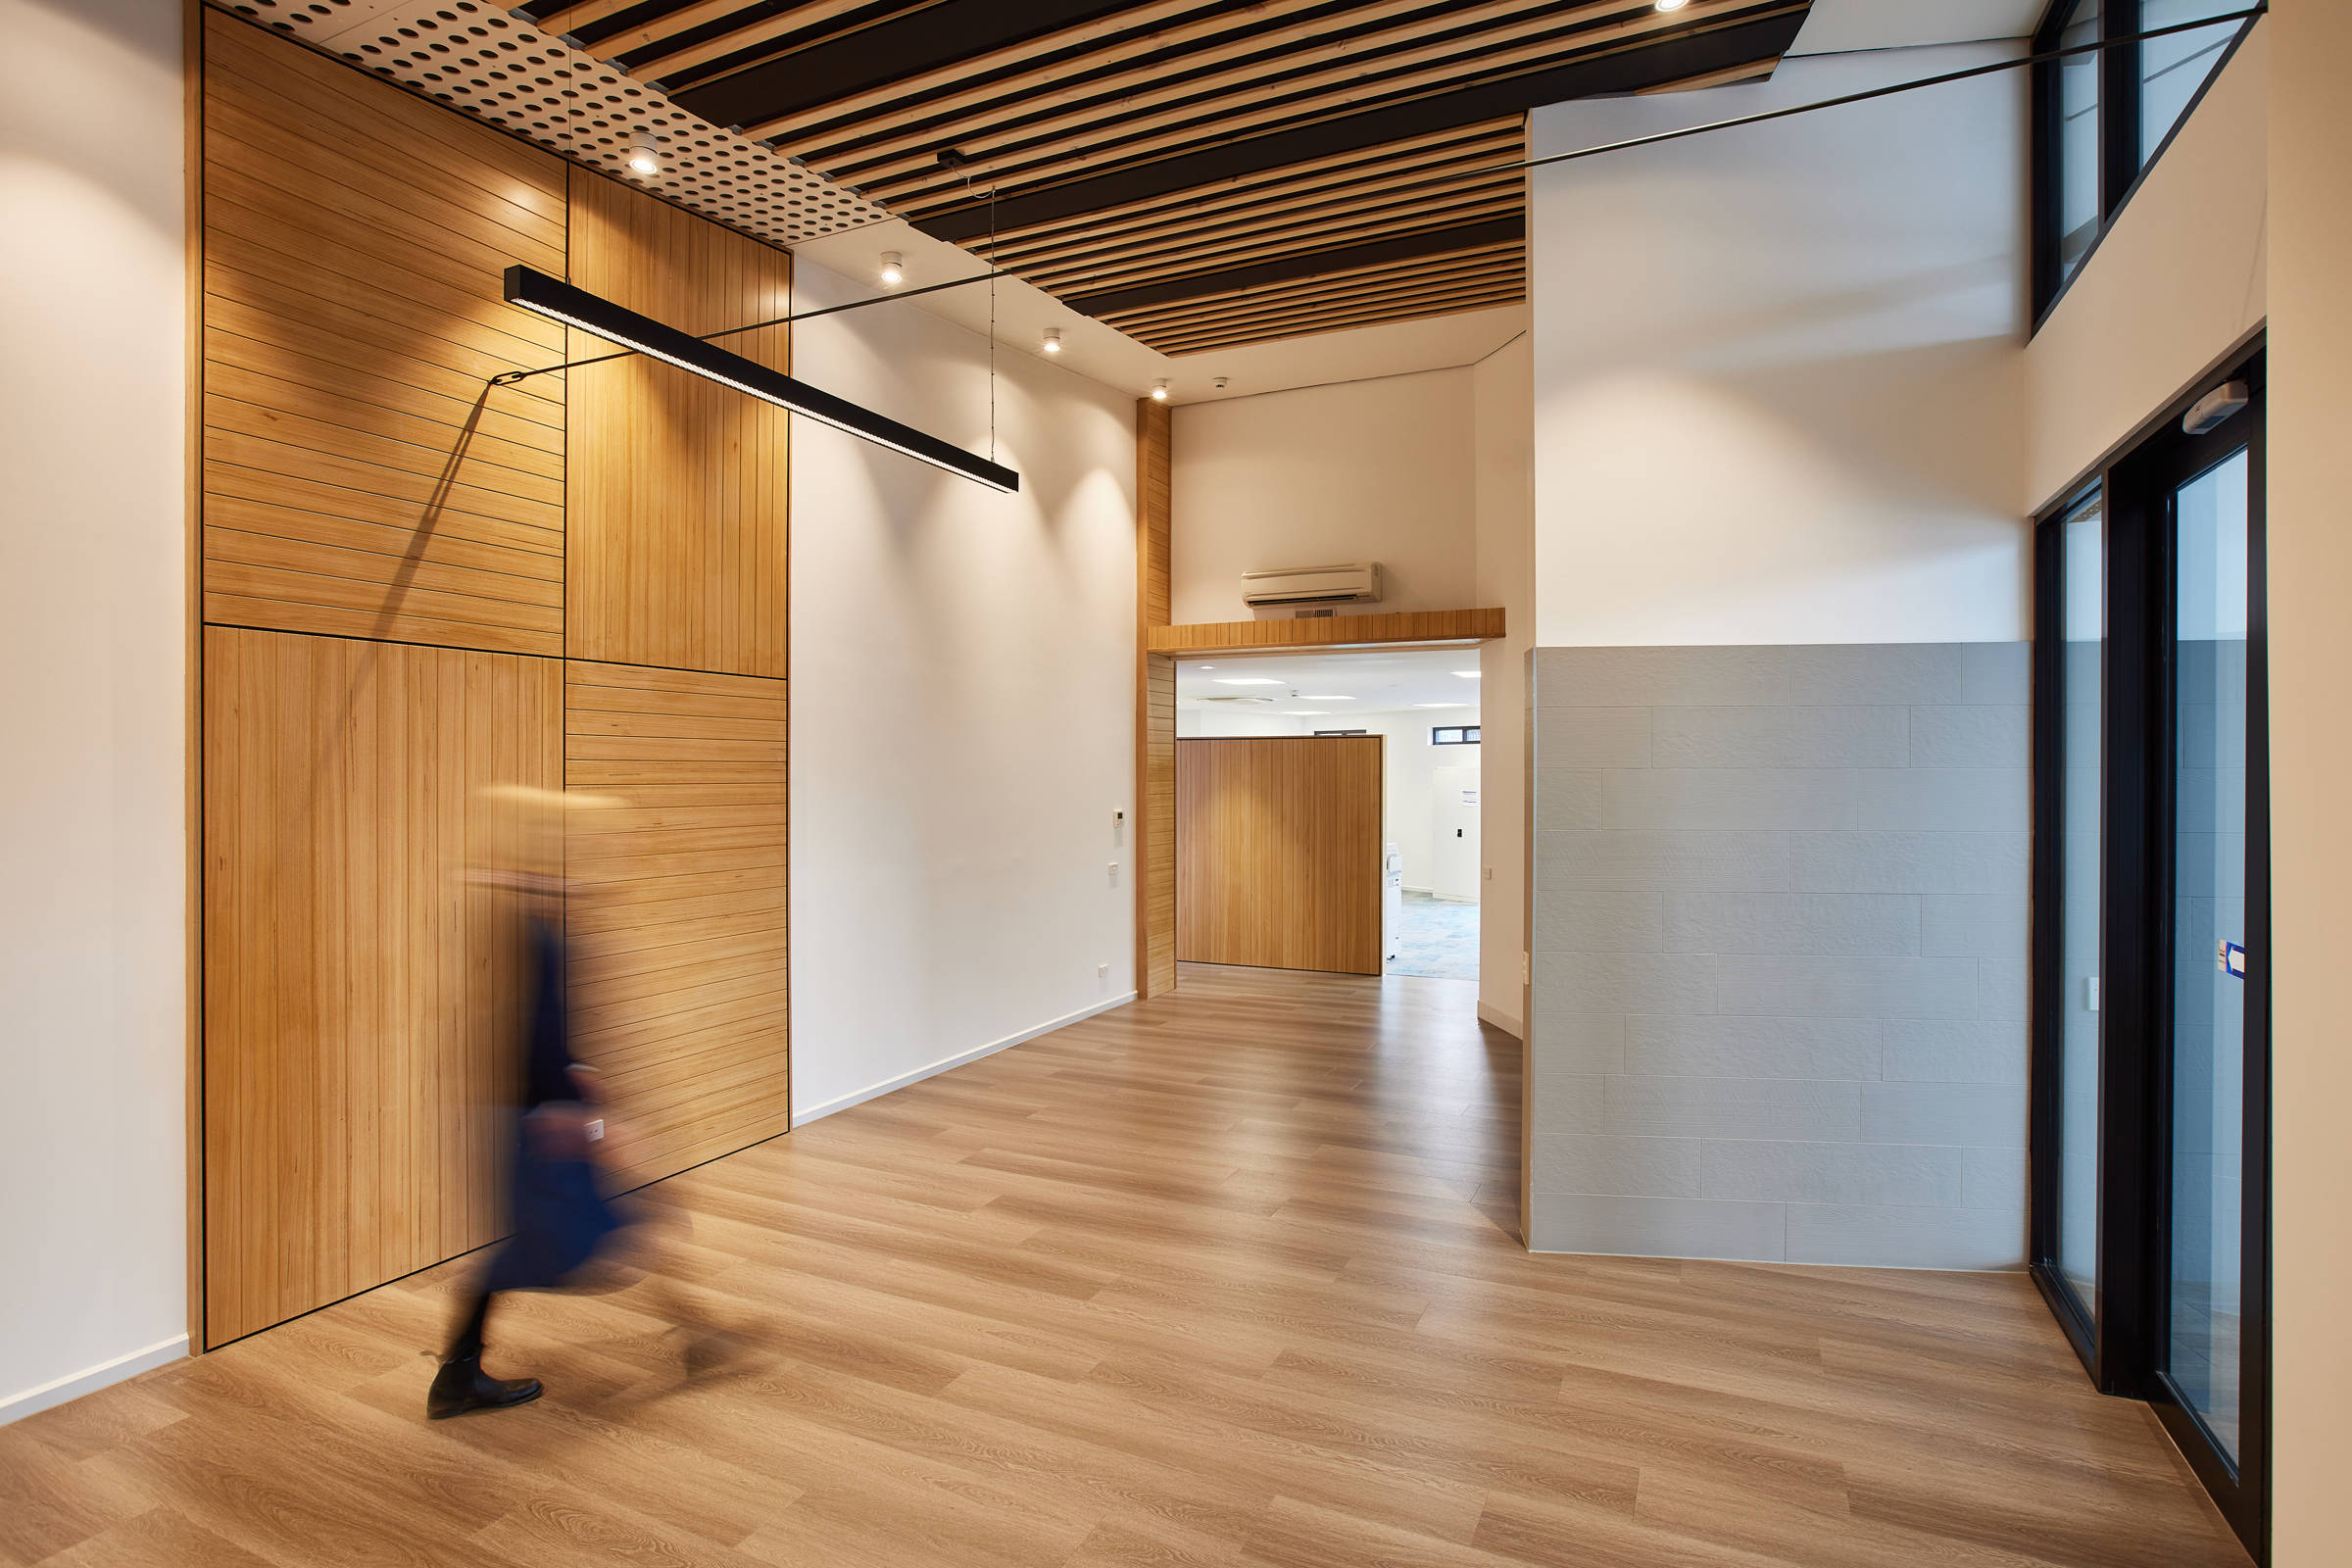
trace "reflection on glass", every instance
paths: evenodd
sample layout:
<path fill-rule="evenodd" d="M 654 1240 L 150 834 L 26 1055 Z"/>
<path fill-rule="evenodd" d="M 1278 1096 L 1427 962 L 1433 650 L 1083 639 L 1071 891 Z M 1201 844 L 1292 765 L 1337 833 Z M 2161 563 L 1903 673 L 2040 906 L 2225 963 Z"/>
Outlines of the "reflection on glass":
<path fill-rule="evenodd" d="M 2246 848 L 2248 670 L 2248 460 L 2243 451 L 2178 490 L 2176 845 L 2173 1063 L 2173 1240 L 2170 1298 L 2170 1371 L 2184 1399 L 2204 1420 L 2225 1454 L 2236 1458 L 2239 1420 L 2245 971 L 2268 956 L 2247 954 Z"/>
<path fill-rule="evenodd" d="M 2151 160 L 2221 59 L 2239 24 L 2234 22 L 2144 41 L 2140 47 L 2141 74 L 2140 163 Z M 2249 0 L 2141 0 L 2140 28 L 2151 30 L 2247 10 Z"/>
<path fill-rule="evenodd" d="M 2058 138 L 2059 277 L 2069 277 L 2095 239 L 2101 219 L 2099 136 L 2100 53 L 2093 51 L 2067 57 L 2058 64 Z M 2081 0 L 2060 36 L 2060 47 L 2069 48 L 2097 42 L 2101 33 L 2101 0 Z"/>
<path fill-rule="evenodd" d="M 2101 908 L 2102 796 L 2102 677 L 2105 649 L 2103 503 L 2095 494 L 2062 521 L 2060 850 L 2061 988 L 2059 1072 L 2058 1266 L 2085 1308 L 2095 1311 L 2097 1276 Z"/>

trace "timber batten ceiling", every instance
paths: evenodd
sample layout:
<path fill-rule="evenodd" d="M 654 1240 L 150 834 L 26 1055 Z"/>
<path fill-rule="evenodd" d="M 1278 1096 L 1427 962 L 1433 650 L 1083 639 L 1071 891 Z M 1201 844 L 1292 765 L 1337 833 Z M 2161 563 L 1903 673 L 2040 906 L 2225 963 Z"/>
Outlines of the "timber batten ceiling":
<path fill-rule="evenodd" d="M 1728 83 L 1769 75 L 1804 22 L 1811 0 L 1697 0 L 1670 15 L 1645 0 L 538 0 L 517 13 L 662 94 L 697 122 L 736 128 L 847 194 L 974 252 L 1152 347 L 1171 355 L 1518 301 L 1525 289 L 1524 115 L 1540 103 Z"/>

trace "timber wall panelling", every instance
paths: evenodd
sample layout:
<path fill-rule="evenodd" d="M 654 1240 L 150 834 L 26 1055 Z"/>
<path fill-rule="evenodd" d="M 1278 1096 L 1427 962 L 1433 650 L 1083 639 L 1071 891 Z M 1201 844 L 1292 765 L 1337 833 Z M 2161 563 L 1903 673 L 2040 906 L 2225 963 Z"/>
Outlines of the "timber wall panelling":
<path fill-rule="evenodd" d="M 570 587 L 568 653 L 575 658 L 780 677 L 786 673 L 786 415 L 774 406 L 646 357 L 630 357 L 571 371 Z M 788 256 L 588 171 L 572 171 L 571 278 L 580 287 L 697 335 L 785 316 L 791 308 Z M 790 370 L 788 327 L 729 335 L 723 346 L 773 369 Z M 604 340 L 573 330 L 568 359 L 610 352 Z"/>
<path fill-rule="evenodd" d="M 1381 894 L 1383 737 L 1203 738 L 1177 742 L 1179 957 L 1186 961 L 1369 974 L 1382 972 Z"/>
<path fill-rule="evenodd" d="M 572 898 L 572 1025 L 574 1052 L 603 1070 L 612 1102 L 638 1134 L 625 1183 L 651 1181 L 789 1129 L 786 963 L 786 696 L 782 680 L 576 662 L 566 665 L 564 768 L 570 788 L 612 802 L 575 814 L 565 853 Z"/>
<path fill-rule="evenodd" d="M 565 252 L 564 176 L 560 160 L 208 8 L 204 79 L 204 609 L 207 621 L 554 656 L 563 654 L 564 416 L 561 375 L 488 390 L 488 375 L 560 361 L 564 329 L 503 304 L 500 273 L 514 261 L 561 274 Z"/>
<path fill-rule="evenodd" d="M 1176 984 L 1175 785 L 1175 667 L 1172 660 L 1150 653 L 1147 645 L 1152 630 L 1169 625 L 1172 610 L 1172 410 L 1154 399 L 1138 400 L 1137 430 L 1138 495 L 1137 840 L 1136 979 L 1139 1001 L 1173 990 Z"/>
<path fill-rule="evenodd" d="M 787 1129 L 785 989 L 785 415 L 769 406 L 639 359 L 488 388 L 489 376 L 571 358 L 562 328 L 503 303 L 502 270 L 521 261 L 700 332 L 788 314 L 789 258 L 208 7 L 201 16 L 200 494 L 200 1077 L 203 1346 L 214 1346 L 495 1239 L 500 1124 L 521 1027 L 504 934 L 462 876 L 488 852 L 483 785 L 567 786 L 617 798 L 575 838 L 574 1048 L 608 1068 L 616 1110 L 644 1131 L 626 1180 L 646 1181 Z M 788 328 L 731 338 L 736 350 L 788 368 Z"/>
<path fill-rule="evenodd" d="M 205 933 L 207 1343 L 217 1345 L 484 1244 L 498 1235 L 497 1171 L 504 1152 L 496 1107 L 509 1100 L 520 1023 L 517 974 L 493 896 L 468 883 L 461 870 L 512 836 L 478 792 L 497 782 L 558 788 L 561 665 L 554 660 L 216 627 L 205 635 Z"/>

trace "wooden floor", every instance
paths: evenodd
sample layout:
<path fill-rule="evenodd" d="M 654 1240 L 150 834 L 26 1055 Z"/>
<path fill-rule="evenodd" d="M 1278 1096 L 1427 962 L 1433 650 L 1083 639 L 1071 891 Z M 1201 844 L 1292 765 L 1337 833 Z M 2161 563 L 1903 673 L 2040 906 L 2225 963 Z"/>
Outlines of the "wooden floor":
<path fill-rule="evenodd" d="M 2025 1279 L 1527 1255 L 1514 1239 L 1517 1045 L 1473 1024 L 1468 984 L 1188 968 L 1177 995 L 1098 1017 L 662 1184 L 648 1196 L 691 1220 L 688 1290 L 742 1329 L 732 1356 L 668 1326 L 639 1286 L 616 1295 L 527 1298 L 493 1321 L 493 1369 L 545 1376 L 549 1396 L 529 1408 L 427 1425 L 420 1408 L 461 1265 L 447 1266 L 0 1430 L 0 1564 L 105 1565 L 2205 1565 L 2244 1561 L 2140 1405 L 2093 1396 Z"/>

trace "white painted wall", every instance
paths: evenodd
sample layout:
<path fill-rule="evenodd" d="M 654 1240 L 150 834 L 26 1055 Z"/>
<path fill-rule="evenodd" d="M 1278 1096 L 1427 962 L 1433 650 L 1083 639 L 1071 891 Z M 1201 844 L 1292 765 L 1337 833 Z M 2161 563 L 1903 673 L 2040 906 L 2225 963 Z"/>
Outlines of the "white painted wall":
<path fill-rule="evenodd" d="M 1481 649 L 1483 734 L 1480 1014 L 1488 1022 L 1524 1038 L 1524 995 L 1526 823 L 1527 662 L 1535 639 L 1533 336 L 1523 334 L 1478 363 L 1473 371 L 1475 462 L 1476 595 L 1479 605 L 1505 609 L 1507 636 Z"/>
<path fill-rule="evenodd" d="M 817 1115 L 1128 997 L 1133 992 L 1131 846 L 1113 836 L 1112 811 L 1133 808 L 1135 442 L 1132 399 L 1022 353 L 999 349 L 998 455 L 1023 476 L 1018 495 L 1002 496 L 828 428 L 795 420 L 792 456 L 793 1049 L 795 1117 Z M 989 449 L 986 341 L 908 305 L 889 305 L 811 321 L 795 332 L 796 375 L 973 449 Z M 869 289 L 804 262 L 796 270 L 798 308 L 866 297 Z"/>
<path fill-rule="evenodd" d="M 185 1351 L 185 718 L 187 679 L 181 8 L 177 0 L 0 0 L 0 469 L 8 478 L 0 555 L 0 723 L 11 760 L 0 776 L 0 1421 L 24 1415 Z"/>
<path fill-rule="evenodd" d="M 1241 597 L 1244 571 L 1291 566 L 1378 561 L 1385 571 L 1381 603 L 1339 607 L 1341 613 L 1466 608 L 1476 591 L 1471 369 L 1455 368 L 1178 407 L 1172 416 L 1172 606 L 1176 623 L 1252 619 Z"/>
<path fill-rule="evenodd" d="M 2352 1396 L 2352 1347 L 2342 1330 L 2344 1303 L 2352 1298 L 2352 1228 L 2345 1223 L 2344 1195 L 2352 1189 L 2352 1147 L 2342 1134 L 2341 1107 L 2352 1100 L 2352 1058 L 2344 1052 L 2342 955 L 2352 948 L 2352 911 L 2341 895 L 2352 866 L 2343 793 L 2352 759 L 2344 718 L 2344 681 L 2352 657 L 2352 523 L 2345 501 L 2345 432 L 2352 419 L 2352 11 L 2337 0 L 2276 0 L 2268 147 L 2271 235 L 2268 438 L 2274 947 L 2274 1563 L 2278 1568 L 2318 1568 L 2343 1560 L 2342 1487 L 2352 1448 L 2342 1412 Z"/>
<path fill-rule="evenodd" d="M 2268 113 L 2271 40 L 2267 24 L 2260 24 L 2214 83 L 2042 325 L 2025 354 L 2030 453 L 2021 508 L 2031 514 L 2057 500 L 2099 460 L 2261 324 L 2267 310 Z"/>
<path fill-rule="evenodd" d="M 1532 186 L 1536 528 L 1536 642 L 1545 646 L 2010 641 L 2028 635 L 2028 534 L 2022 520 L 2025 85 L 2015 73 L 1536 171 Z M 1769 84 L 1546 107 L 1530 117 L 1536 156 L 1836 95 L 2010 56 L 2017 46 L 1996 44 L 1788 61 Z"/>

